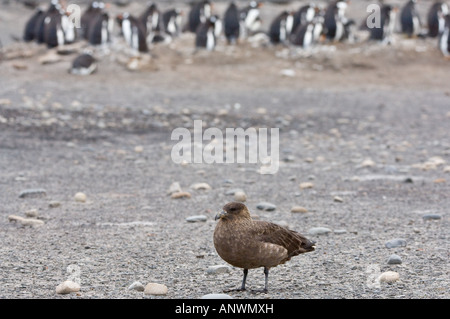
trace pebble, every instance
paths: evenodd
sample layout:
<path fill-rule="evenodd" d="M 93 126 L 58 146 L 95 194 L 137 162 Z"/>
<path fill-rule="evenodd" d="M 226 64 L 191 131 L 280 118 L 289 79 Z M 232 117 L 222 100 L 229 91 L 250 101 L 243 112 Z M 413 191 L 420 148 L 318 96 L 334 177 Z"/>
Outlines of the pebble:
<path fill-rule="evenodd" d="M 390 240 L 384 244 L 388 248 L 392 248 L 403 247 L 407 245 L 406 240 L 399 238 L 394 239 Z"/>
<path fill-rule="evenodd" d="M 268 202 L 261 202 L 256 205 L 257 209 L 267 211 L 274 211 L 276 209 L 276 205 L 273 204 Z"/>
<path fill-rule="evenodd" d="M 400 277 L 398 273 L 396 272 L 390 271 L 389 271 L 382 273 L 378 278 L 378 280 L 381 282 L 392 283 L 398 281 Z"/>
<path fill-rule="evenodd" d="M 49 207 L 52 208 L 56 208 L 62 205 L 61 204 L 61 203 L 57 201 L 52 201 L 49 203 Z"/>
<path fill-rule="evenodd" d="M 291 212 L 294 213 L 306 213 L 309 211 L 305 208 L 300 206 L 294 206 L 291 208 Z"/>
<path fill-rule="evenodd" d="M 234 200 L 240 202 L 245 202 L 247 200 L 247 196 L 245 192 L 239 191 L 235 193 L 234 194 Z"/>
<path fill-rule="evenodd" d="M 196 215 L 194 216 L 190 216 L 186 218 L 186 221 L 189 222 L 205 222 L 207 220 L 207 216 L 203 215 Z"/>
<path fill-rule="evenodd" d="M 180 192 L 176 192 L 171 195 L 171 198 L 175 199 L 184 198 L 191 198 L 191 194 L 189 192 L 185 192 L 181 191 Z"/>
<path fill-rule="evenodd" d="M 360 165 L 360 167 L 372 167 L 376 165 L 374 161 L 373 160 L 369 158 L 369 159 L 364 160 Z"/>
<path fill-rule="evenodd" d="M 132 283 L 128 288 L 128 290 L 134 290 L 139 291 L 141 292 L 145 290 L 145 289 L 144 285 L 140 282 L 138 281 L 136 281 Z"/>
<path fill-rule="evenodd" d="M 205 183 L 196 183 L 192 185 L 189 187 L 195 190 L 210 190 L 211 188 L 211 186 L 209 184 Z"/>
<path fill-rule="evenodd" d="M 427 214 L 422 216 L 423 220 L 427 221 L 428 220 L 438 220 L 442 218 L 442 216 L 438 214 Z"/>
<path fill-rule="evenodd" d="M 335 196 L 333 200 L 336 202 L 343 202 L 344 201 L 343 198 L 339 197 L 340 196 Z"/>
<path fill-rule="evenodd" d="M 308 230 L 308 233 L 311 235 L 320 235 L 330 233 L 332 230 L 326 227 L 313 227 Z"/>
<path fill-rule="evenodd" d="M 72 292 L 76 292 L 80 291 L 80 286 L 78 283 L 68 280 L 67 280 L 57 286 L 55 290 L 57 294 L 68 294 Z"/>
<path fill-rule="evenodd" d="M 314 184 L 310 182 L 304 182 L 299 184 L 300 189 L 306 189 L 313 188 L 314 186 Z"/>
<path fill-rule="evenodd" d="M 388 258 L 387 263 L 388 264 L 401 264 L 402 262 L 402 260 L 400 256 L 395 254 L 393 254 Z"/>
<path fill-rule="evenodd" d="M 345 229 L 337 229 L 333 231 L 335 234 L 342 234 L 347 233 L 347 230 Z"/>
<path fill-rule="evenodd" d="M 175 182 L 171 184 L 168 191 L 168 195 L 172 195 L 174 193 L 182 192 L 182 190 L 180 184 L 177 182 Z"/>
<path fill-rule="evenodd" d="M 215 265 L 213 266 L 209 266 L 206 271 L 208 275 L 209 274 L 214 274 L 227 273 L 230 271 L 230 267 L 226 265 Z"/>
<path fill-rule="evenodd" d="M 207 295 L 203 295 L 200 299 L 233 299 L 230 295 L 224 294 L 205 294 Z"/>
<path fill-rule="evenodd" d="M 82 193 L 83 192 L 80 192 L 76 193 L 74 197 L 75 201 L 80 202 L 84 202 L 82 203 L 86 202 L 87 197 L 86 194 Z"/>
<path fill-rule="evenodd" d="M 29 218 L 34 218 L 38 217 L 38 210 L 36 209 L 30 209 L 25 212 L 25 216 Z"/>
<path fill-rule="evenodd" d="M 144 290 L 144 294 L 149 295 L 166 295 L 168 291 L 168 287 L 163 284 L 153 283 L 149 283 L 145 286 Z"/>
<path fill-rule="evenodd" d="M 44 189 L 27 189 L 25 190 L 24 190 L 20 193 L 19 198 L 31 198 L 42 197 L 46 196 L 46 190 Z"/>
<path fill-rule="evenodd" d="M 144 149 L 143 146 L 135 146 L 134 151 L 137 153 L 142 153 Z"/>
<path fill-rule="evenodd" d="M 242 189 L 238 188 L 233 188 L 235 189 L 230 189 L 225 192 L 225 195 L 235 195 L 235 193 L 240 192 L 245 192 Z"/>
<path fill-rule="evenodd" d="M 8 218 L 10 222 L 12 221 L 17 222 L 23 225 L 24 226 L 36 227 L 44 225 L 44 222 L 41 220 L 30 218 L 24 218 L 20 216 L 13 215 L 9 215 Z"/>

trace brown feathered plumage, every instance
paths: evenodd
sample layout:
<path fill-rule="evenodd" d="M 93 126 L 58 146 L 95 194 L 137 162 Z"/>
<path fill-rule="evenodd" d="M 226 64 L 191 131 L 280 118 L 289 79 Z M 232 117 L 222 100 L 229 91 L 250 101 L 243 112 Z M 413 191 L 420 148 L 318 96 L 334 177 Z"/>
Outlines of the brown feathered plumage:
<path fill-rule="evenodd" d="M 264 267 L 265 279 L 266 278 L 264 291 L 267 292 L 268 273 L 270 268 L 284 263 L 293 257 L 302 253 L 313 251 L 315 243 L 309 240 L 302 235 L 294 231 L 270 222 L 253 220 L 247 208 L 243 203 L 231 202 L 223 207 L 223 211 L 215 217 L 219 220 L 214 233 L 214 243 L 216 250 L 221 258 L 232 265 L 244 269 L 244 276 L 241 288 L 238 290 L 245 290 L 245 285 L 248 269 Z"/>

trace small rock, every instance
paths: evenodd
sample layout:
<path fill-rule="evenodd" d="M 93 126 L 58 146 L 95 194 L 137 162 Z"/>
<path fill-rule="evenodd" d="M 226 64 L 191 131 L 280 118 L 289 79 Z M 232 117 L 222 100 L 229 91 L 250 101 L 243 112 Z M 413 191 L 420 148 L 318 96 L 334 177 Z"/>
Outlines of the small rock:
<path fill-rule="evenodd" d="M 25 216 L 29 218 L 34 218 L 38 217 L 38 210 L 36 209 L 30 209 L 25 212 Z"/>
<path fill-rule="evenodd" d="M 205 222 L 207 220 L 207 216 L 203 215 L 194 215 L 196 216 L 191 216 L 186 218 L 186 221 L 189 222 Z"/>
<path fill-rule="evenodd" d="M 33 198 L 42 197 L 46 196 L 46 190 L 44 189 L 27 189 L 25 190 L 24 190 L 20 193 L 19 198 Z"/>
<path fill-rule="evenodd" d="M 314 186 L 314 184 L 310 182 L 304 182 L 299 184 L 300 189 L 306 189 L 313 188 Z"/>
<path fill-rule="evenodd" d="M 388 258 L 387 263 L 388 264 L 401 264 L 402 262 L 402 261 L 401 257 L 395 254 L 393 254 Z"/>
<path fill-rule="evenodd" d="M 68 294 L 72 292 L 79 292 L 80 290 L 80 286 L 78 283 L 68 280 L 67 280 L 57 286 L 55 290 L 57 294 Z"/>
<path fill-rule="evenodd" d="M 434 182 L 435 183 L 446 183 L 446 180 L 443 178 L 437 178 L 439 179 L 435 179 Z"/>
<path fill-rule="evenodd" d="M 177 182 L 175 182 L 171 184 L 168 191 L 168 195 L 172 195 L 174 193 L 182 192 L 182 190 L 180 184 Z"/>
<path fill-rule="evenodd" d="M 155 283 L 149 283 L 145 286 L 144 290 L 144 294 L 149 295 L 166 295 L 168 291 L 168 289 L 166 285 Z"/>
<path fill-rule="evenodd" d="M 211 186 L 209 184 L 205 183 L 196 183 L 192 185 L 189 187 L 195 190 L 210 190 L 211 188 Z"/>
<path fill-rule="evenodd" d="M 247 200 L 247 196 L 245 192 L 239 191 L 235 193 L 234 194 L 234 200 L 240 202 L 245 202 Z"/>
<path fill-rule="evenodd" d="M 407 178 L 402 182 L 407 183 L 413 183 L 413 179 L 409 177 Z"/>
<path fill-rule="evenodd" d="M 294 206 L 291 208 L 291 212 L 294 213 L 306 213 L 309 211 L 305 208 L 300 206 Z"/>
<path fill-rule="evenodd" d="M 145 290 L 145 289 L 144 285 L 140 282 L 138 281 L 136 281 L 132 283 L 128 288 L 128 290 L 134 290 L 139 291 L 141 292 Z"/>
<path fill-rule="evenodd" d="M 308 230 L 308 233 L 311 235 L 320 235 L 330 233 L 332 230 L 328 228 L 324 227 L 313 227 Z"/>
<path fill-rule="evenodd" d="M 44 225 L 44 222 L 41 220 L 30 218 L 24 218 L 20 216 L 13 215 L 9 215 L 8 218 L 10 222 L 15 221 L 13 222 L 17 222 L 23 225 L 24 226 L 36 227 Z"/>
<path fill-rule="evenodd" d="M 144 149 L 143 146 L 135 146 L 134 151 L 137 153 L 142 153 Z"/>
<path fill-rule="evenodd" d="M 82 203 L 86 202 L 87 197 L 86 194 L 82 193 L 83 192 L 80 192 L 76 193 L 74 197 L 75 201 L 80 202 L 84 202 Z"/>
<path fill-rule="evenodd" d="M 385 245 L 387 248 L 391 248 L 404 247 L 407 245 L 406 240 L 399 238 L 395 238 L 397 239 L 393 239 L 385 243 Z"/>
<path fill-rule="evenodd" d="M 363 161 L 360 165 L 360 167 L 372 167 L 376 165 L 374 161 L 370 159 L 367 159 Z"/>
<path fill-rule="evenodd" d="M 52 201 L 49 203 L 49 207 L 52 208 L 56 208 L 62 205 L 61 204 L 61 203 L 57 201 Z"/>
<path fill-rule="evenodd" d="M 423 220 L 427 221 L 428 220 L 438 220 L 442 218 L 442 216 L 437 214 L 427 214 L 422 216 Z"/>
<path fill-rule="evenodd" d="M 443 168 L 443 172 L 446 173 L 450 173 L 450 166 L 446 166 Z"/>
<path fill-rule="evenodd" d="M 238 188 L 233 188 L 235 189 L 230 189 L 225 192 L 225 195 L 233 195 L 238 192 L 244 192 L 242 189 Z"/>
<path fill-rule="evenodd" d="M 233 299 L 232 297 L 226 294 L 209 294 L 202 296 L 201 299 Z"/>
<path fill-rule="evenodd" d="M 206 271 L 208 275 L 209 274 L 214 274 L 227 273 L 230 271 L 230 267 L 225 265 L 216 265 L 212 266 L 209 266 Z"/>
<path fill-rule="evenodd" d="M 185 192 L 181 191 L 180 192 L 176 192 L 171 195 L 171 198 L 174 199 L 187 198 L 191 198 L 191 194 L 189 192 Z"/>
<path fill-rule="evenodd" d="M 344 201 L 341 197 L 337 196 L 336 196 L 332 199 L 336 202 L 343 202 Z"/>
<path fill-rule="evenodd" d="M 392 283 L 398 281 L 400 277 L 398 273 L 396 272 L 390 271 L 389 271 L 382 273 L 378 278 L 378 280 L 381 282 Z"/>
<path fill-rule="evenodd" d="M 267 211 L 274 211 L 276 209 L 276 205 L 273 204 L 268 202 L 261 202 L 256 205 L 257 209 Z"/>
<path fill-rule="evenodd" d="M 347 230 L 345 229 L 337 229 L 333 231 L 335 234 L 342 234 L 347 233 Z"/>

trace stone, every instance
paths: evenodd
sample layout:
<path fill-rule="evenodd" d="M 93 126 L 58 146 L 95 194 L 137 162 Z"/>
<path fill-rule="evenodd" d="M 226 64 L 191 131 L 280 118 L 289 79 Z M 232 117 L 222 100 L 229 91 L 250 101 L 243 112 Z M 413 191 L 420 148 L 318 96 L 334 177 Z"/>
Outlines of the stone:
<path fill-rule="evenodd" d="M 261 202 L 256 205 L 257 209 L 265 211 L 274 211 L 276 209 L 276 205 L 273 204 L 268 202 Z"/>
<path fill-rule="evenodd" d="M 378 278 L 378 279 L 380 282 L 391 283 L 398 281 L 400 277 L 398 273 L 393 271 L 389 271 L 382 273 Z"/>
<path fill-rule="evenodd" d="M 9 215 L 8 218 L 10 222 L 15 221 L 13 222 L 17 222 L 23 225 L 24 226 L 36 227 L 44 225 L 44 222 L 41 220 L 30 218 L 24 218 L 20 216 L 13 215 Z"/>
<path fill-rule="evenodd" d="M 171 198 L 174 199 L 187 198 L 191 198 L 191 194 L 189 192 L 185 192 L 181 191 L 182 192 L 176 192 L 171 195 Z"/>
<path fill-rule="evenodd" d="M 84 202 L 82 203 L 86 202 L 87 197 L 86 194 L 82 193 L 83 192 L 80 192 L 76 193 L 74 197 L 75 201 L 80 202 Z"/>
<path fill-rule="evenodd" d="M 168 287 L 163 284 L 153 283 L 149 283 L 145 286 L 144 290 L 144 294 L 147 295 L 166 295 L 168 291 Z"/>
<path fill-rule="evenodd" d="M 334 196 L 333 200 L 336 202 L 343 202 L 344 201 L 343 198 L 342 198 L 338 196 Z"/>
<path fill-rule="evenodd" d="M 393 254 L 388 258 L 387 263 L 388 264 L 401 264 L 402 262 L 402 261 L 401 257 L 395 254 Z"/>
<path fill-rule="evenodd" d="M 79 292 L 81 287 L 80 286 L 78 283 L 68 280 L 67 280 L 57 286 L 55 290 L 57 294 L 68 294 L 72 292 Z"/>
<path fill-rule="evenodd" d="M 373 160 L 369 158 L 370 159 L 365 159 L 360 165 L 360 167 L 374 167 L 376 165 L 374 161 Z"/>
<path fill-rule="evenodd" d="M 132 283 L 128 288 L 128 290 L 134 290 L 138 291 L 143 292 L 145 289 L 144 285 L 140 282 L 138 281 L 136 281 Z"/>
<path fill-rule="evenodd" d="M 386 242 L 385 245 L 387 248 L 392 249 L 390 248 L 405 247 L 407 245 L 406 240 L 399 238 L 395 238 L 397 239 L 393 239 Z"/>
<path fill-rule="evenodd" d="M 46 190 L 44 189 L 39 188 L 37 189 L 28 189 L 24 190 L 20 193 L 19 198 L 37 198 L 46 196 Z"/>
<path fill-rule="evenodd" d="M 49 208 L 56 208 L 62 205 L 61 204 L 61 203 L 57 201 L 51 201 L 49 204 Z"/>
<path fill-rule="evenodd" d="M 186 221 L 189 222 L 193 223 L 196 222 L 205 222 L 207 220 L 207 216 L 203 215 L 194 215 L 196 216 L 191 216 L 186 218 Z"/>
<path fill-rule="evenodd" d="M 310 182 L 304 182 L 299 184 L 300 189 L 306 189 L 313 188 L 314 186 L 314 184 Z"/>
<path fill-rule="evenodd" d="M 235 189 L 230 189 L 225 192 L 225 195 L 233 195 L 238 192 L 244 192 L 242 189 L 238 188 L 233 188 Z"/>
<path fill-rule="evenodd" d="M 427 221 L 430 220 L 438 220 L 442 218 L 442 216 L 438 214 L 426 214 L 422 216 L 423 220 Z"/>
<path fill-rule="evenodd" d="M 142 153 L 144 149 L 143 146 L 135 146 L 134 151 L 137 153 Z"/>
<path fill-rule="evenodd" d="M 311 235 L 321 235 L 330 233 L 332 230 L 330 228 L 324 227 L 313 227 L 308 230 L 308 233 Z"/>
<path fill-rule="evenodd" d="M 224 294 L 206 294 L 201 297 L 201 299 L 233 299 L 230 295 Z"/>
<path fill-rule="evenodd" d="M 38 210 L 36 209 L 32 209 L 25 211 L 25 216 L 29 218 L 34 218 L 38 217 Z"/>
<path fill-rule="evenodd" d="M 294 213 L 306 213 L 309 211 L 305 208 L 300 206 L 294 206 L 291 208 L 291 212 Z"/>
<path fill-rule="evenodd" d="M 437 183 L 446 183 L 446 180 L 443 178 L 439 178 L 437 179 L 436 179 L 432 182 Z"/>
<path fill-rule="evenodd" d="M 195 183 L 190 186 L 191 189 L 198 190 L 210 190 L 211 188 L 211 186 L 209 184 L 205 183 Z"/>
<path fill-rule="evenodd" d="M 226 265 L 215 265 L 213 266 L 209 266 L 206 271 L 208 275 L 209 274 L 214 274 L 227 273 L 230 271 L 230 267 Z"/>
<path fill-rule="evenodd" d="M 245 202 L 247 200 L 247 196 L 245 192 L 239 191 L 235 193 L 234 194 L 234 200 L 240 202 Z"/>
<path fill-rule="evenodd" d="M 177 182 L 175 182 L 171 184 L 168 191 L 168 195 L 172 195 L 173 193 L 182 192 L 182 190 L 180 184 Z"/>

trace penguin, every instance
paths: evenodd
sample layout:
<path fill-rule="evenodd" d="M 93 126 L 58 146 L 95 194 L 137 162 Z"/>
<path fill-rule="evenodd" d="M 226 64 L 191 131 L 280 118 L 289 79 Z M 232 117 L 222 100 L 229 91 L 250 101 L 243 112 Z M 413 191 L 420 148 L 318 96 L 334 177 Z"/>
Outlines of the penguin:
<path fill-rule="evenodd" d="M 322 35 L 323 29 L 323 17 L 317 16 L 311 21 L 298 26 L 296 30 L 293 33 L 291 37 L 291 43 L 296 46 L 300 46 L 304 49 L 308 49 L 310 47 L 314 44 L 319 42 Z"/>
<path fill-rule="evenodd" d="M 146 39 L 146 32 L 144 26 L 140 23 L 138 19 L 132 16 L 128 13 L 125 13 L 118 16 L 117 19 L 121 28 L 121 30 L 127 44 L 134 50 L 138 52 L 149 52 L 148 47 Z"/>
<path fill-rule="evenodd" d="M 447 4 L 440 1 L 436 1 L 430 8 L 427 16 L 428 32 L 428 36 L 434 38 L 443 32 L 445 27 L 445 16 L 449 13 L 449 9 Z"/>
<path fill-rule="evenodd" d="M 381 6 L 380 11 L 380 27 L 374 27 L 368 29 L 370 33 L 369 40 L 382 41 L 390 41 L 390 38 L 394 32 L 395 25 L 395 21 L 396 13 L 397 9 L 391 5 L 386 4 Z"/>
<path fill-rule="evenodd" d="M 171 9 L 166 11 L 165 11 L 162 16 L 162 17 L 164 32 L 169 35 L 173 37 L 179 35 L 181 30 L 182 14 L 183 14 L 181 10 L 177 9 Z"/>
<path fill-rule="evenodd" d="M 415 7 L 417 0 L 409 0 L 402 9 L 400 18 L 401 24 L 401 31 L 409 37 L 418 36 L 421 31 L 421 23 L 420 18 L 417 12 Z"/>
<path fill-rule="evenodd" d="M 269 36 L 271 43 L 276 44 L 281 43 L 285 43 L 287 42 L 292 31 L 293 21 L 293 13 L 286 11 L 281 12 L 273 21 L 270 26 L 269 31 Z"/>
<path fill-rule="evenodd" d="M 32 41 L 36 39 L 36 25 L 37 23 L 44 14 L 44 10 L 40 8 L 37 8 L 35 12 L 30 18 L 27 22 L 25 28 L 23 36 L 23 40 L 27 42 L 28 42 Z"/>
<path fill-rule="evenodd" d="M 69 68 L 69 73 L 77 75 L 89 75 L 97 71 L 97 62 L 90 52 L 85 52 L 76 57 L 72 63 L 72 66 L 70 70 Z"/>
<path fill-rule="evenodd" d="M 149 3 L 146 9 L 138 18 L 140 22 L 144 27 L 146 31 L 147 35 L 156 33 L 160 33 L 163 29 L 162 24 L 161 14 L 160 11 L 154 3 Z"/>
<path fill-rule="evenodd" d="M 41 44 L 45 43 L 44 35 L 45 33 L 45 22 L 46 18 L 54 14 L 59 13 L 60 8 L 61 10 L 61 4 L 60 6 L 59 0 L 52 0 L 49 5 L 49 6 L 45 12 L 45 13 L 39 16 L 36 22 L 35 29 L 35 38 L 37 43 Z"/>
<path fill-rule="evenodd" d="M 47 15 L 44 20 L 44 41 L 48 48 L 52 48 L 64 45 L 65 43 L 65 36 L 63 26 L 63 17 L 67 18 L 61 8 L 58 10 Z"/>
<path fill-rule="evenodd" d="M 217 16 L 213 15 L 204 22 L 199 25 L 196 33 L 195 44 L 196 48 L 205 48 L 209 51 L 213 51 L 216 45 L 217 33 L 216 24 L 218 20 Z"/>
<path fill-rule="evenodd" d="M 194 4 L 193 5 L 189 13 L 188 18 L 187 31 L 189 31 L 195 33 L 200 24 L 207 22 L 207 20 L 211 17 L 212 13 L 212 7 L 210 1 L 206 0 L 201 1 Z"/>
<path fill-rule="evenodd" d="M 346 33 L 346 26 L 348 28 L 351 24 L 345 16 L 345 12 L 348 5 L 348 1 L 335 0 L 327 7 L 324 18 L 324 23 L 325 35 L 328 40 L 335 41 L 341 41 L 345 37 Z"/>
<path fill-rule="evenodd" d="M 312 22 L 313 18 L 315 17 L 318 10 L 318 9 L 315 5 L 311 3 L 303 6 L 297 11 L 293 14 L 293 24 L 292 28 L 295 32 L 300 25 L 303 25 Z"/>
<path fill-rule="evenodd" d="M 450 59 L 450 14 L 448 14 L 444 17 L 445 21 L 445 26 L 439 38 L 439 48 L 446 59 Z"/>
<path fill-rule="evenodd" d="M 81 28 L 81 32 L 82 36 L 85 40 L 89 40 L 89 28 L 90 26 L 102 12 L 102 11 L 104 7 L 105 6 L 103 2 L 97 1 L 92 1 L 86 10 L 81 16 L 80 20 Z"/>
<path fill-rule="evenodd" d="M 228 44 L 236 44 L 240 36 L 240 23 L 239 10 L 237 6 L 234 2 L 231 2 L 224 14 L 223 22 L 224 26 L 224 33 Z"/>
<path fill-rule="evenodd" d="M 111 41 L 111 37 L 113 29 L 113 21 L 105 11 L 101 13 L 96 15 L 94 19 L 91 23 L 89 28 L 88 41 L 91 45 L 104 45 Z"/>
<path fill-rule="evenodd" d="M 254 1 L 251 1 L 247 7 L 243 8 L 240 12 L 241 28 L 241 32 L 245 38 L 258 31 L 259 28 L 261 27 L 260 8 L 262 5 L 262 3 Z"/>

